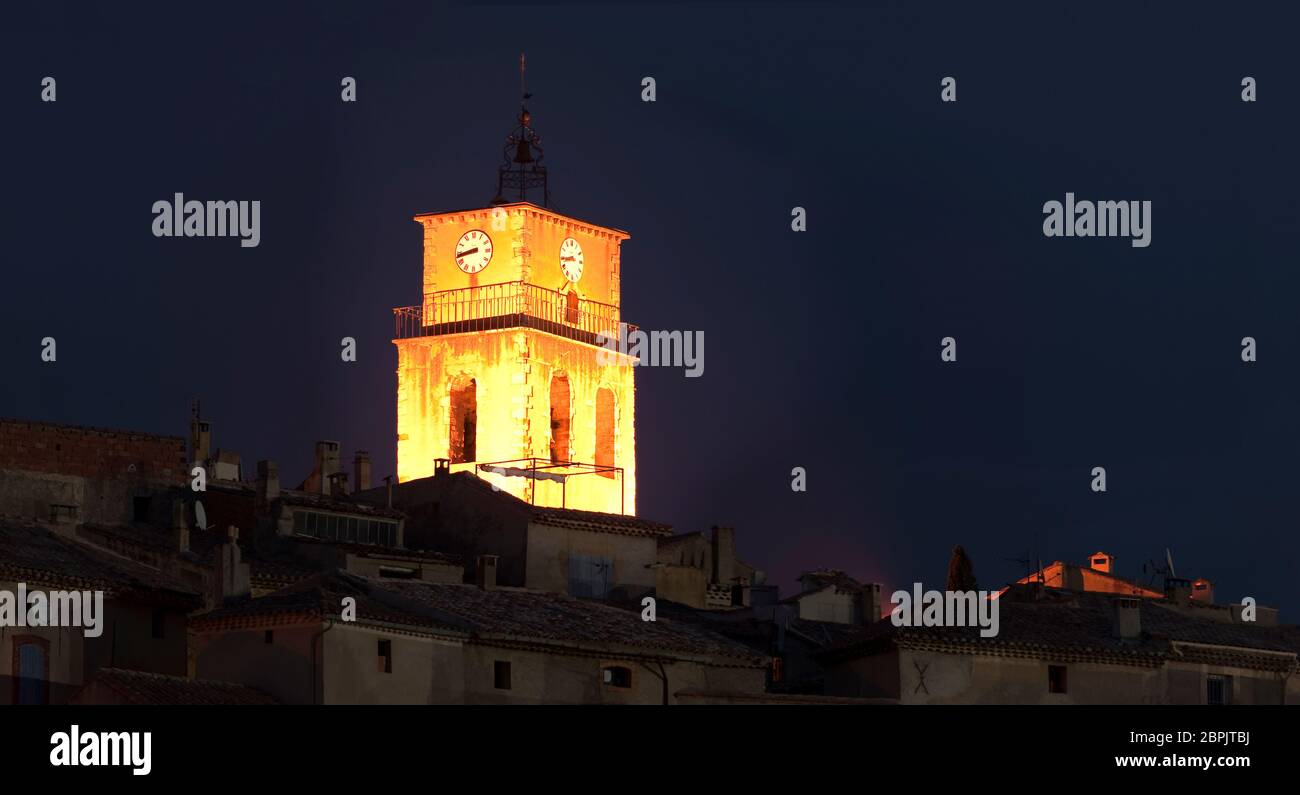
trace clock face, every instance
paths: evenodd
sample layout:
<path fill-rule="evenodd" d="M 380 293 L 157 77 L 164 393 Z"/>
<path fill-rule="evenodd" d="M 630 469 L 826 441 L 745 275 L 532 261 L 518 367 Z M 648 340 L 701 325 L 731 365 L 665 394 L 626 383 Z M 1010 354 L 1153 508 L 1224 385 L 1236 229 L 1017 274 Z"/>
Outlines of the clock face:
<path fill-rule="evenodd" d="M 468 274 L 475 274 L 483 270 L 491 262 L 493 250 L 491 238 L 484 232 L 480 230 L 471 230 L 463 235 L 456 244 L 454 257 L 457 265 L 462 271 Z"/>
<path fill-rule="evenodd" d="M 562 272 L 570 282 L 577 282 L 581 277 L 583 270 L 583 253 L 580 245 L 574 238 L 565 238 L 560 247 L 560 261 Z"/>

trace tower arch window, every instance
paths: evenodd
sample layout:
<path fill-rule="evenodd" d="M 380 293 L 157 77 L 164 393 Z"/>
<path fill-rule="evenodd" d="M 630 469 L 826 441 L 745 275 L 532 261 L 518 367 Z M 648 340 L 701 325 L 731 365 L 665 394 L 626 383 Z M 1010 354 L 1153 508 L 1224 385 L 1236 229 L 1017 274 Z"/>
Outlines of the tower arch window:
<path fill-rule="evenodd" d="M 571 397 L 568 377 L 562 373 L 552 376 L 550 388 L 550 423 L 551 427 L 550 458 L 552 463 L 569 461 L 570 437 L 570 409 Z"/>
<path fill-rule="evenodd" d="M 615 463 L 614 445 L 615 439 L 615 401 L 613 391 L 605 386 L 597 391 L 595 411 L 595 440 L 594 463 L 598 466 L 614 467 Z M 613 478 L 615 473 L 611 471 L 598 473 L 603 477 Z"/>
<path fill-rule="evenodd" d="M 477 410 L 476 379 L 463 377 L 458 379 L 452 385 L 450 397 L 449 458 L 452 463 L 465 463 L 477 460 L 476 440 Z"/>

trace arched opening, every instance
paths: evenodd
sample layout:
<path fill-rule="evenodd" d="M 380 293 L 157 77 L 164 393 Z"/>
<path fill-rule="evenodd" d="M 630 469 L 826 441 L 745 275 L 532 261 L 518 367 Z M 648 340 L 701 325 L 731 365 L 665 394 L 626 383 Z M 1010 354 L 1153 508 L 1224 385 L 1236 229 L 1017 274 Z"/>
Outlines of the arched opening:
<path fill-rule="evenodd" d="M 570 390 L 568 378 L 563 374 L 558 374 L 552 377 L 550 388 L 550 421 L 551 427 L 550 458 L 553 463 L 569 461 L 570 437 Z"/>
<path fill-rule="evenodd" d="M 476 442 L 477 405 L 475 379 L 462 377 L 452 384 L 450 398 L 449 459 L 451 463 L 465 463 L 475 461 L 477 457 Z"/>
<path fill-rule="evenodd" d="M 615 463 L 614 445 L 615 439 L 615 404 L 613 391 L 608 388 L 600 388 L 597 393 L 595 412 L 595 431 L 596 435 L 594 457 L 594 463 L 598 466 L 614 467 Z M 616 474 L 612 471 L 598 473 L 607 478 L 613 478 Z"/>

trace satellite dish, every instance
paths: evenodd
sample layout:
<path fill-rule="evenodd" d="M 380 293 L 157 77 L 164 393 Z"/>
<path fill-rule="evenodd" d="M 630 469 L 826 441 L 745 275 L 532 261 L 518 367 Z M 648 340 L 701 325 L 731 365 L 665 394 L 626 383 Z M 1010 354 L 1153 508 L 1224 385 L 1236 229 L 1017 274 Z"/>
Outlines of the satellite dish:
<path fill-rule="evenodd" d="M 196 526 L 200 529 L 205 530 L 210 529 L 207 523 L 205 510 L 200 502 L 196 500 L 194 510 L 195 510 Z"/>

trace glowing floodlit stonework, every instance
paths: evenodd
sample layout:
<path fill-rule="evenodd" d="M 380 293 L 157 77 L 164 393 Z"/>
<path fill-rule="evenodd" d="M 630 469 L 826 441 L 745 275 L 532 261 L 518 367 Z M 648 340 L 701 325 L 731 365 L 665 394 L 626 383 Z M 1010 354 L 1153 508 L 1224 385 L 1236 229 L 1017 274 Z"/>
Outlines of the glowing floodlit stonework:
<path fill-rule="evenodd" d="M 621 320 L 620 244 L 630 236 L 619 230 L 593 225 L 522 202 L 486 208 L 415 216 L 424 229 L 423 303 L 396 310 L 398 359 L 398 481 L 433 476 L 436 459 L 449 459 L 451 471 L 472 471 L 499 488 L 538 505 L 635 514 L 634 368 L 625 357 L 610 365 L 597 338 L 617 334 Z M 536 459 L 543 466 L 562 464 L 535 478 L 500 474 L 530 467 L 527 462 L 482 471 L 478 465 Z M 577 249 L 582 252 L 583 268 L 564 267 Z M 490 259 L 482 255 L 486 245 L 492 246 Z"/>

